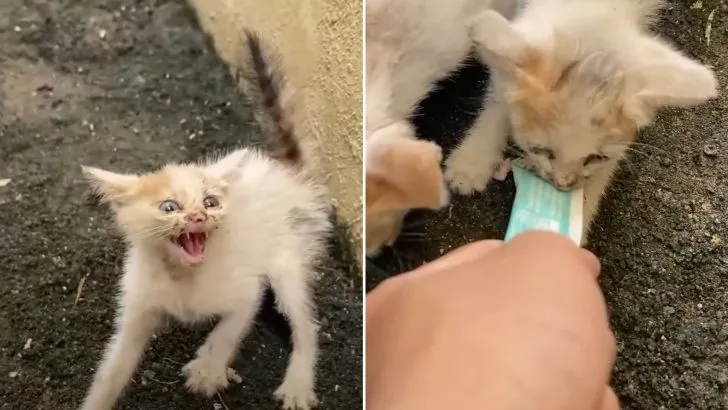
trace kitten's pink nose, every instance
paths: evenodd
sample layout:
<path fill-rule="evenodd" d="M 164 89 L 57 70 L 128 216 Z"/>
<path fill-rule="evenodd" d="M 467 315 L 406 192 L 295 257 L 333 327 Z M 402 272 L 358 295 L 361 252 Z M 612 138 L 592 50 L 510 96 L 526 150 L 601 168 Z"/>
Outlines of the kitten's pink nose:
<path fill-rule="evenodd" d="M 205 213 L 201 212 L 194 212 L 187 215 L 187 219 L 189 222 L 196 223 L 201 223 L 206 221 L 207 220 L 207 216 Z"/>
<path fill-rule="evenodd" d="M 569 172 L 567 173 L 555 173 L 553 177 L 553 181 L 557 187 L 565 189 L 572 188 L 578 181 L 576 173 Z"/>

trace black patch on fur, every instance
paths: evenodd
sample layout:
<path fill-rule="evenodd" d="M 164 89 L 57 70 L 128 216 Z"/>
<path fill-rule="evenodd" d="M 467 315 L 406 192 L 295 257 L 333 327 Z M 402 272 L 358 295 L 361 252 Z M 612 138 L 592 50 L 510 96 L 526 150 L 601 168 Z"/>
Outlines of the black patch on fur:
<path fill-rule="evenodd" d="M 285 85 L 285 80 L 279 68 L 263 50 L 264 46 L 258 34 L 245 30 L 252 72 L 247 76 L 251 83 L 255 85 L 260 95 L 261 104 L 273 121 L 275 135 L 266 135 L 267 148 L 272 157 L 297 166 L 302 163 L 302 152 L 292 119 L 287 114 L 282 96 Z"/>

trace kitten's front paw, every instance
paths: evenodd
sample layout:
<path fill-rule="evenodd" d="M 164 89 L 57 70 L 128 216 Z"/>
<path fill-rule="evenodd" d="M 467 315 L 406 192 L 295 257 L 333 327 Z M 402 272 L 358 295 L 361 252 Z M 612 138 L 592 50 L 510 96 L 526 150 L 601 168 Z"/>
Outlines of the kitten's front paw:
<path fill-rule="evenodd" d="M 198 357 L 183 367 L 182 372 L 187 378 L 186 384 L 187 388 L 196 393 L 202 394 L 209 397 L 214 395 L 218 391 L 227 388 L 229 384 L 229 376 L 231 373 L 225 364 L 218 363 L 204 357 Z"/>
<path fill-rule="evenodd" d="M 480 192 L 484 191 L 493 173 L 493 165 L 482 158 L 474 157 L 473 153 L 459 148 L 452 152 L 445 163 L 445 171 L 444 175 L 446 180 L 454 191 L 463 195 L 469 195 L 475 192 Z"/>
<path fill-rule="evenodd" d="M 317 405 L 318 402 L 314 392 L 312 384 L 301 380 L 293 380 L 293 381 L 286 379 L 275 392 L 274 395 L 278 400 L 282 402 L 282 408 L 286 410 L 309 410 Z"/>

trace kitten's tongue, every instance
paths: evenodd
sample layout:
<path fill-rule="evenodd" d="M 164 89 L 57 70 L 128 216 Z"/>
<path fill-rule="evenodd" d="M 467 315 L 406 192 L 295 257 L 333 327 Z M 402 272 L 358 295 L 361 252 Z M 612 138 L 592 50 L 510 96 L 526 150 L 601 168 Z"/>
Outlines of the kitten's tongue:
<path fill-rule="evenodd" d="M 198 263 L 202 261 L 204 257 L 205 233 L 185 233 L 180 236 L 179 243 L 184 250 L 191 262 Z"/>

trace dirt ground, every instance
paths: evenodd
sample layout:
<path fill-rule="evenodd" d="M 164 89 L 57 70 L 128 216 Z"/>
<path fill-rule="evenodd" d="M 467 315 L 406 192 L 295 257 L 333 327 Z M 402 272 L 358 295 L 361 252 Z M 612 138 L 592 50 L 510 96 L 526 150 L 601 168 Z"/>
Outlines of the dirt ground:
<path fill-rule="evenodd" d="M 618 359 L 613 381 L 624 408 L 633 410 L 728 409 L 728 177 L 728 0 L 682 1 L 669 1 L 660 31 L 689 55 L 713 66 L 719 76 L 722 96 L 699 108 L 662 111 L 655 125 L 641 133 L 639 150 L 644 153 L 632 155 L 622 168 L 604 202 L 590 238 L 590 247 L 602 260 L 601 284 L 606 294 L 618 343 Z M 504 182 L 493 182 L 485 194 L 469 197 L 455 197 L 452 208 L 436 213 L 418 213 L 409 218 L 408 229 L 394 249 L 367 263 L 367 288 L 371 289 L 386 276 L 414 267 L 460 245 L 479 239 L 504 237 L 514 192 L 512 178 Z M 443 88 L 423 103 L 422 114 L 415 119 L 420 135 L 437 140 L 449 151 L 459 140 L 480 108 L 487 77 L 481 67 L 473 63 L 442 84 Z"/>
<path fill-rule="evenodd" d="M 122 242 L 109 223 L 109 213 L 91 200 L 81 178 L 79 163 L 132 172 L 155 168 L 168 161 L 194 159 L 224 149 L 255 142 L 257 134 L 246 102 L 235 90 L 233 81 L 201 32 L 187 6 L 183 1 L 99 0 L 17 0 L 0 2 L 0 271 L 3 283 L 0 289 L 0 409 L 75 409 L 80 404 L 111 331 L 116 288 L 123 252 Z M 271 395 L 282 379 L 290 348 L 284 321 L 267 305 L 251 335 L 244 342 L 234 366 L 244 379 L 210 400 L 187 393 L 179 370 L 202 342 L 210 325 L 200 329 L 184 329 L 172 324 L 157 334 L 118 409 L 277 409 Z M 362 398 L 361 287 L 359 270 L 346 240 L 338 237 L 332 245 L 332 259 L 323 269 L 317 288 L 322 348 L 317 389 L 322 409 L 359 409 Z M 76 301 L 81 280 L 83 284 L 80 300 Z"/>

